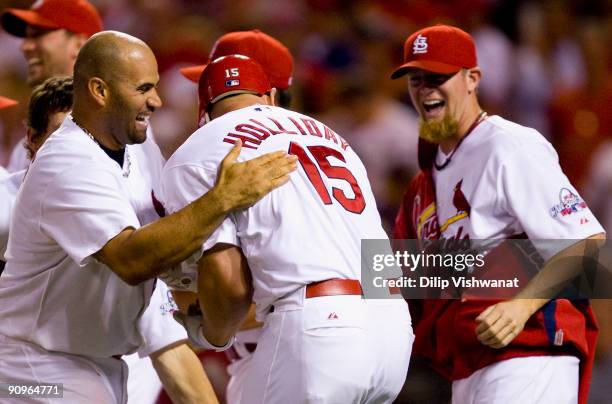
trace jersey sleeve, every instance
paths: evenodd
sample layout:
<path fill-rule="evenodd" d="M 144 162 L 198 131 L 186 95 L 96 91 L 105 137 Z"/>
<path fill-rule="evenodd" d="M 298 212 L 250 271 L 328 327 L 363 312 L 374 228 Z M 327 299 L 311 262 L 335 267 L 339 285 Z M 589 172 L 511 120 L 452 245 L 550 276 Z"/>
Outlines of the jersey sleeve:
<path fill-rule="evenodd" d="M 529 238 L 535 240 L 568 240 L 567 245 L 560 242 L 551 243 L 544 251 L 540 251 L 547 259 L 564 248 L 571 245 L 570 240 L 580 240 L 604 231 L 600 224 L 561 169 L 556 153 L 550 144 L 542 142 L 535 142 L 524 144 L 506 156 L 500 172 L 503 192 L 502 205 L 507 212 L 518 220 L 520 225 Z"/>
<path fill-rule="evenodd" d="M 196 165 L 181 165 L 164 169 L 162 176 L 160 197 L 167 213 L 171 214 L 183 208 L 210 190 L 214 185 L 216 180 L 217 172 L 213 170 Z M 234 216 L 229 215 L 222 223 L 204 243 L 199 251 L 194 254 L 182 263 L 183 270 L 188 272 L 197 271 L 197 264 L 203 253 L 214 246 L 219 243 L 231 244 L 240 247 Z"/>
<path fill-rule="evenodd" d="M 92 254 L 96 253 L 110 240 L 127 228 L 139 228 L 140 224 L 129 200 L 127 191 L 118 173 L 114 173 L 103 167 L 79 165 L 68 169 L 56 175 L 46 188 L 41 209 L 40 225 L 43 232 L 55 240 L 80 267 L 85 265 Z"/>
<path fill-rule="evenodd" d="M 178 309 L 174 300 L 167 286 L 161 280 L 157 280 L 155 289 L 152 294 L 150 302 L 143 314 L 139 319 L 137 326 L 139 331 L 145 342 L 138 351 L 140 357 L 146 357 L 176 342 L 188 339 L 185 329 L 177 322 L 173 319 L 173 312 Z"/>

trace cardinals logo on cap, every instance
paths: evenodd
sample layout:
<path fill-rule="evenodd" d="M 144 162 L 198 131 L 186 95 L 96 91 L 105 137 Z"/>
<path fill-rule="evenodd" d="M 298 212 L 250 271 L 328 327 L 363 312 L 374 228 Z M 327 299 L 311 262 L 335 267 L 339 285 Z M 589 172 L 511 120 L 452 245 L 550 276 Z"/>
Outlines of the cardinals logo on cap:
<path fill-rule="evenodd" d="M 427 37 L 423 36 L 420 33 L 416 38 L 413 43 L 413 54 L 420 54 L 427 53 L 428 48 Z"/>

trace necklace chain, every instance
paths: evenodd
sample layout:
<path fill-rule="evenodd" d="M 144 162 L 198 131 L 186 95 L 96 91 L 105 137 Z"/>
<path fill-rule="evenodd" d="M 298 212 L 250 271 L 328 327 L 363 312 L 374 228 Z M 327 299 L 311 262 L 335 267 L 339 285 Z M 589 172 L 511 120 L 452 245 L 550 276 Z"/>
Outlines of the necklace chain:
<path fill-rule="evenodd" d="M 447 167 L 450 163 L 455 153 L 461 144 L 476 127 L 487 117 L 487 113 L 485 111 L 481 111 L 472 124 L 468 129 L 465 135 L 461 138 L 457 144 L 453 149 L 450 154 L 443 163 L 439 165 L 434 161 L 434 166 L 438 171 L 442 170 Z"/>
<path fill-rule="evenodd" d="M 124 164 L 125 168 L 122 167 L 122 174 L 126 179 L 129 175 L 131 170 L 131 162 L 130 155 L 126 146 L 124 149 L 125 158 L 126 160 Z M 102 147 L 95 137 L 85 128 L 76 121 L 71 114 L 71 120 L 97 145 L 102 149 Z"/>

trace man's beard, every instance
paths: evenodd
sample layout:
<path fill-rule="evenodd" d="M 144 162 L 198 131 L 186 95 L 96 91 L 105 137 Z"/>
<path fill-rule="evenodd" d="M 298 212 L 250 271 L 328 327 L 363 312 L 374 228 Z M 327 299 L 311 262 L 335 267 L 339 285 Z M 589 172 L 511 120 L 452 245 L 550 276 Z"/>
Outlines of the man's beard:
<path fill-rule="evenodd" d="M 448 114 L 443 117 L 442 121 L 433 121 L 435 120 L 426 121 L 420 118 L 419 123 L 419 136 L 424 139 L 432 143 L 438 144 L 445 140 L 447 140 L 457 136 L 458 132 L 458 121 Z"/>

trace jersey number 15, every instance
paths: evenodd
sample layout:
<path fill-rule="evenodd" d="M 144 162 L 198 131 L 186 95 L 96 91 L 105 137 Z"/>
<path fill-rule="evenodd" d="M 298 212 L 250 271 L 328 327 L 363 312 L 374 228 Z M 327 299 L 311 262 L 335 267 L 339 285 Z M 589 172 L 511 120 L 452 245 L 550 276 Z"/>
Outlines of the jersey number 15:
<path fill-rule="evenodd" d="M 308 146 L 307 148 L 314 158 L 317 164 L 310 158 L 304 149 L 297 143 L 291 142 L 288 153 L 297 156 L 307 176 L 324 204 L 328 205 L 332 205 L 332 200 L 328 190 L 321 176 L 320 171 L 329 178 L 343 180 L 349 183 L 354 194 L 353 198 L 348 198 L 342 189 L 334 187 L 331 187 L 333 198 L 346 210 L 353 213 L 361 214 L 365 208 L 366 204 L 361 190 L 354 176 L 346 167 L 336 166 L 332 166 L 326 158 L 333 157 L 345 163 L 346 161 L 342 153 L 334 149 L 324 146 Z"/>

